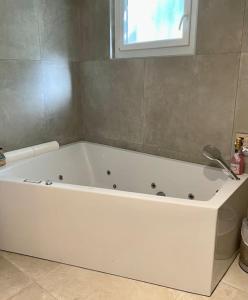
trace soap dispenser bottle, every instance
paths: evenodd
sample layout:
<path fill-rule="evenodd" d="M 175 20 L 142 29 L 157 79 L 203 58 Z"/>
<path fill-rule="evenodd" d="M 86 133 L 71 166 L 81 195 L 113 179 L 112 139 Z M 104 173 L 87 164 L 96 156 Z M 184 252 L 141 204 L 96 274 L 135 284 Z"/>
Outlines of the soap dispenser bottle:
<path fill-rule="evenodd" d="M 1 167 L 5 165 L 6 165 L 6 158 L 3 152 L 3 148 L 0 147 L 0 167 Z"/>
<path fill-rule="evenodd" d="M 231 162 L 231 168 L 233 172 L 237 175 L 242 175 L 244 172 L 245 165 L 244 156 L 242 152 L 243 140 L 244 139 L 240 137 L 236 139 L 235 144 L 235 152 L 232 157 Z"/>

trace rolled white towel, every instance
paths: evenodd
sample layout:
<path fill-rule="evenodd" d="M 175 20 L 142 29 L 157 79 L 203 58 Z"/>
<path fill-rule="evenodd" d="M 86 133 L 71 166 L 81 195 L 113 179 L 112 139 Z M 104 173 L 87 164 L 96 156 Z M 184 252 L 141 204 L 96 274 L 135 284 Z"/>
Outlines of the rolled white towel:
<path fill-rule="evenodd" d="M 58 150 L 59 148 L 59 143 L 56 141 L 52 141 L 54 142 L 50 142 L 34 146 L 33 147 L 34 152 L 34 156 L 40 155 L 48 152 Z"/>
<path fill-rule="evenodd" d="M 37 156 L 42 154 L 47 153 L 51 151 L 54 151 L 59 149 L 59 143 L 56 141 L 52 141 L 54 142 L 50 142 L 25 148 L 12 151 L 8 152 L 5 153 L 6 160 L 7 164 L 11 162 L 12 162 L 29 158 Z"/>
<path fill-rule="evenodd" d="M 28 147 L 26 148 L 20 149 L 4 153 L 4 154 L 6 158 L 6 162 L 7 164 L 13 162 L 20 160 L 26 159 L 34 156 L 34 149 L 32 147 Z"/>

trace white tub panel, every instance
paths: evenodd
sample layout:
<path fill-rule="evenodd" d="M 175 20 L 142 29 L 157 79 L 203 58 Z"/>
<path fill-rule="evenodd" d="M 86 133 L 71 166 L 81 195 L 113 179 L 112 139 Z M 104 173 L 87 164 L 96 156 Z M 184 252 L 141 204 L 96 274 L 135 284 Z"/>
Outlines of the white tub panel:
<path fill-rule="evenodd" d="M 16 252 L 119 275 L 174 288 L 207 295 L 211 294 L 211 286 L 215 232 L 217 210 L 174 203 L 167 203 L 163 201 L 155 201 L 143 200 L 139 198 L 100 194 L 95 192 L 88 192 L 78 189 L 70 189 L 37 185 L 0 182 L 0 189 L 1 194 L 0 203 L 0 249 Z"/>
<path fill-rule="evenodd" d="M 241 229 L 241 225 L 243 218 L 247 216 L 248 200 L 248 182 L 246 179 L 243 184 L 230 195 L 223 204 L 218 210 L 217 224 L 216 231 L 216 242 L 214 259 L 213 280 L 212 288 L 213 290 L 224 275 L 236 256 L 240 246 Z"/>

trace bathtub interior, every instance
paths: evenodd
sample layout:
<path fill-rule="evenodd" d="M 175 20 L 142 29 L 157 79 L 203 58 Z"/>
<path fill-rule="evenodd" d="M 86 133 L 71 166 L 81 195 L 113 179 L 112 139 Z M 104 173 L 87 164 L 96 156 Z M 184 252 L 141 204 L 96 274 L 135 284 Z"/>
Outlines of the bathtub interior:
<path fill-rule="evenodd" d="M 43 154 L 39 156 L 14 163 L 0 170 L 0 177 L 7 179 L 51 180 L 55 182 L 77 185 L 111 189 L 155 195 L 160 192 L 170 197 L 186 199 L 193 198 L 197 200 L 205 201 L 210 199 L 219 191 L 226 181 L 230 180 L 221 170 L 196 164 L 173 160 L 116 148 L 84 142 L 74 144 L 62 147 L 59 150 Z"/>

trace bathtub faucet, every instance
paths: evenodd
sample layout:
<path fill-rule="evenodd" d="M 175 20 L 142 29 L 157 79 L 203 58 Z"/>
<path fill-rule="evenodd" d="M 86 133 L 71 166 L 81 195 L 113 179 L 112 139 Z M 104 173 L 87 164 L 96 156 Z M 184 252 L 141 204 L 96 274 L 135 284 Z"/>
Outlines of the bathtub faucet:
<path fill-rule="evenodd" d="M 205 145 L 202 151 L 202 152 L 204 156 L 210 160 L 215 162 L 225 170 L 233 180 L 238 180 L 240 179 L 229 167 L 224 161 L 222 158 L 220 151 L 215 147 L 210 145 Z"/>

